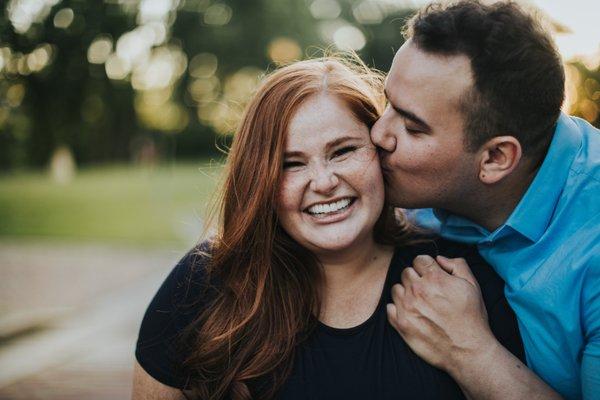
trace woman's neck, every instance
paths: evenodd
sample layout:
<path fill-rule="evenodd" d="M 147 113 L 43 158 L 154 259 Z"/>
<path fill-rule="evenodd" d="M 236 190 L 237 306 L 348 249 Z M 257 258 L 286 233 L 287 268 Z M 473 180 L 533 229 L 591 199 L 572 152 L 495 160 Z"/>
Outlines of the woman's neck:
<path fill-rule="evenodd" d="M 372 237 L 364 241 L 356 244 L 342 251 L 331 252 L 323 254 L 318 254 L 317 256 L 323 267 L 326 286 L 331 289 L 351 282 L 355 282 L 361 278 L 370 275 L 374 269 L 379 269 L 379 267 L 386 267 L 389 263 L 390 258 L 393 251 L 389 246 L 386 246 L 376 243 Z"/>
<path fill-rule="evenodd" d="M 318 256 L 324 271 L 324 280 L 320 290 L 320 301 L 319 320 L 326 325 L 335 328 L 347 328 L 356 326 L 368 319 L 373 313 L 379 303 L 387 272 L 393 253 L 393 247 L 380 245 L 371 240 L 360 244 L 356 244 L 346 251 L 331 253 L 326 257 Z"/>

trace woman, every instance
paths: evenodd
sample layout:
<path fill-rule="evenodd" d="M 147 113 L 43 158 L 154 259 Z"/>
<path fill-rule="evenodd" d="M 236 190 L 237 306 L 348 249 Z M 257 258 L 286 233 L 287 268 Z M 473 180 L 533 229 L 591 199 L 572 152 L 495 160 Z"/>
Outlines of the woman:
<path fill-rule="evenodd" d="M 440 252 L 449 257 L 466 257 L 480 282 L 492 329 L 503 344 L 517 354 L 522 355 L 516 322 L 502 294 L 503 283 L 470 249 L 442 242 L 419 243 L 416 234 L 384 204 L 384 185 L 376 150 L 369 140 L 369 130 L 383 109 L 381 78 L 362 65 L 332 58 L 299 62 L 280 69 L 266 78 L 247 108 L 230 153 L 223 192 L 219 235 L 188 254 L 175 268 L 152 301 L 144 317 L 136 351 L 137 359 L 134 398 L 181 399 L 185 396 L 206 399 L 247 399 L 366 398 L 447 399 L 464 398 L 456 384 L 444 373 L 421 361 L 387 322 L 385 304 L 391 302 L 390 289 L 416 254 Z"/>

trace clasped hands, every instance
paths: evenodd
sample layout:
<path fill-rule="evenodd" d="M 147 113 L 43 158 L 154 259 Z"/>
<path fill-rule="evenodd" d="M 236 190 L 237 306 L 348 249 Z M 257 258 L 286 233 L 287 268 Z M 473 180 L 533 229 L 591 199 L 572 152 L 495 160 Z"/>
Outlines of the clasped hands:
<path fill-rule="evenodd" d="M 453 375 L 453 369 L 459 369 L 464 362 L 469 363 L 476 362 L 474 358 L 493 352 L 497 342 L 490 329 L 480 288 L 464 258 L 450 259 L 440 256 L 434 258 L 424 254 L 415 258 L 412 267 L 408 267 L 402 272 L 401 283 L 392 286 L 392 295 L 393 303 L 387 304 L 387 315 L 389 321 L 416 354 L 432 365 L 442 369 Z"/>

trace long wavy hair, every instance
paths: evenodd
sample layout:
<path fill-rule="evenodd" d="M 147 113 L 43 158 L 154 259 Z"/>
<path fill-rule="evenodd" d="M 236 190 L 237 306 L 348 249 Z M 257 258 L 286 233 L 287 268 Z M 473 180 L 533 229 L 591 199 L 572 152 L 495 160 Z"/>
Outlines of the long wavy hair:
<path fill-rule="evenodd" d="M 192 345 L 183 365 L 192 376 L 189 387 L 195 397 L 212 400 L 227 398 L 238 400 L 272 398 L 291 372 L 295 347 L 314 329 L 320 309 L 319 288 L 323 279 L 321 266 L 316 258 L 292 239 L 279 225 L 276 213 L 276 194 L 282 174 L 284 147 L 289 124 L 296 110 L 310 96 L 324 92 L 338 97 L 347 105 L 355 117 L 371 128 L 385 107 L 382 75 L 368 68 L 354 54 L 299 61 L 276 70 L 266 77 L 247 106 L 229 152 L 224 183 L 221 194 L 217 236 L 212 240 L 207 271 L 210 282 L 216 282 L 211 299 L 194 322 L 185 330 L 184 339 Z M 411 235 L 411 227 L 387 205 L 375 227 L 375 238 L 379 243 L 396 244 L 406 241 Z"/>

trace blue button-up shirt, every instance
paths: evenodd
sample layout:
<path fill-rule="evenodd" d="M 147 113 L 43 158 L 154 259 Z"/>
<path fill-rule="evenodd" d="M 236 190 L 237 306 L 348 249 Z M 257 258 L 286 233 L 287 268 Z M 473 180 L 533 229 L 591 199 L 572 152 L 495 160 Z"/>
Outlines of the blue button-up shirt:
<path fill-rule="evenodd" d="M 547 155 L 529 188 L 505 223 L 492 233 L 466 219 L 438 210 L 419 210 L 416 214 L 417 223 L 437 230 L 443 237 L 458 241 L 477 244 L 481 254 L 506 282 L 505 294 L 517 316 L 529 367 L 567 399 L 600 399 L 600 131 L 581 119 L 561 115 Z"/>

